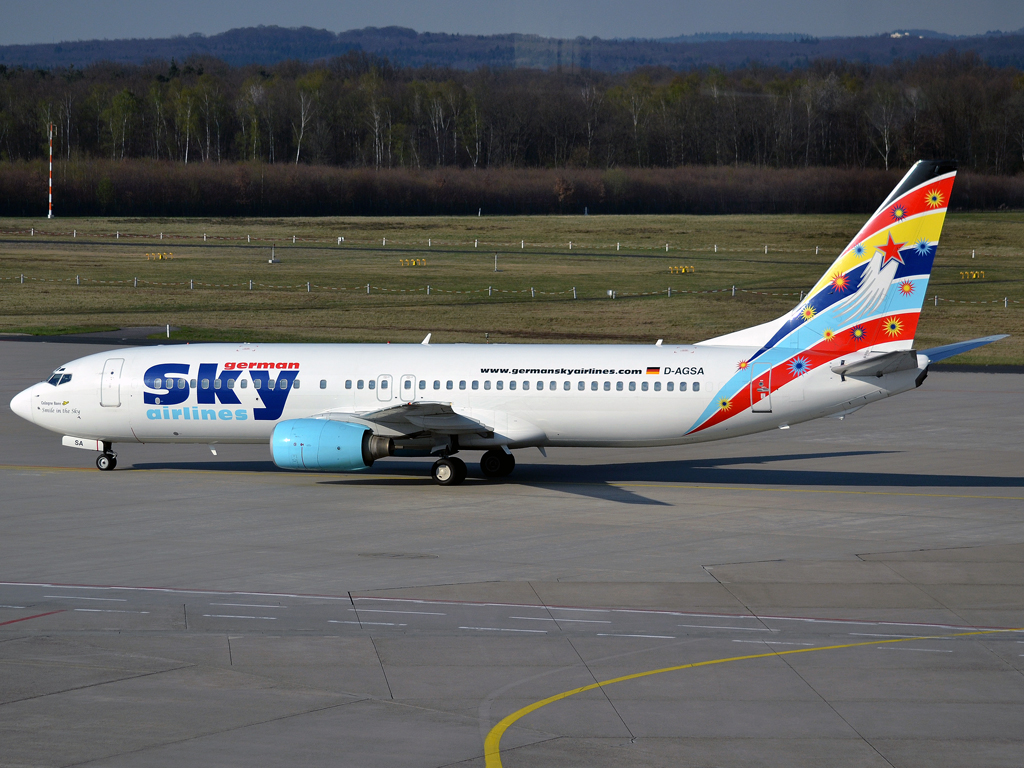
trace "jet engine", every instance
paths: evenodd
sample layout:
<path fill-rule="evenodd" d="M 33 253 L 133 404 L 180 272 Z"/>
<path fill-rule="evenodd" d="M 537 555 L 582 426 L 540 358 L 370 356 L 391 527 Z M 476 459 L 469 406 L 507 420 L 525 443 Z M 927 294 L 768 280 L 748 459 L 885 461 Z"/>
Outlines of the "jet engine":
<path fill-rule="evenodd" d="M 347 422 L 308 418 L 282 421 L 275 428 L 272 434 L 270 444 L 273 460 L 276 465 L 284 469 L 342 471 L 363 469 L 372 465 L 376 459 L 394 455 L 394 443 L 392 439 L 375 435 L 365 426 Z"/>

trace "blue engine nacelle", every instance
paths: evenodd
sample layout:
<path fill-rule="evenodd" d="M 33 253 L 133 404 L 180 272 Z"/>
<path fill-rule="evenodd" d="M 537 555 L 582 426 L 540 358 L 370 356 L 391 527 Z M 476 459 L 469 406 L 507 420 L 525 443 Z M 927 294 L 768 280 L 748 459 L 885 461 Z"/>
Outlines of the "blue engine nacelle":
<path fill-rule="evenodd" d="M 365 426 L 347 422 L 322 419 L 294 419 L 280 422 L 273 431 L 270 443 L 273 460 L 276 465 L 284 469 L 342 471 L 363 469 L 371 466 L 376 459 L 395 454 L 393 440 L 375 435 Z"/>

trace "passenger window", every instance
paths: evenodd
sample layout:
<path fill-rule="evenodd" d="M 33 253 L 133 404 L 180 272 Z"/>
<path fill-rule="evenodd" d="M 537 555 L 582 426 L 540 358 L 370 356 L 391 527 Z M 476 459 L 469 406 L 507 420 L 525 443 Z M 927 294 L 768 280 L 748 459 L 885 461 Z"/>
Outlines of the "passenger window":
<path fill-rule="evenodd" d="M 473 390 L 477 390 L 478 388 L 478 381 L 474 380 L 471 386 Z"/>
<path fill-rule="evenodd" d="M 433 389 L 435 390 L 439 390 L 440 388 L 440 381 L 436 379 L 433 383 Z"/>
<path fill-rule="evenodd" d="M 581 381 L 579 382 L 578 383 L 578 390 L 580 391 L 584 391 L 585 389 L 585 382 Z"/>
<path fill-rule="evenodd" d="M 611 387 L 611 383 L 609 381 L 605 381 L 603 387 L 604 391 L 610 391 Z"/>
<path fill-rule="evenodd" d="M 557 388 L 557 382 L 553 381 L 549 382 L 549 389 L 553 391 L 558 389 Z"/>
<path fill-rule="evenodd" d="M 679 383 L 679 392 L 683 392 L 687 391 L 687 384 L 685 381 Z"/>
<path fill-rule="evenodd" d="M 461 390 L 465 390 L 466 388 L 466 381 L 462 379 L 459 383 L 459 389 Z"/>
<path fill-rule="evenodd" d="M 489 380 L 485 380 L 484 383 L 484 390 L 490 390 L 491 388 L 491 383 Z"/>
<path fill-rule="evenodd" d="M 504 382 L 502 380 L 498 380 L 496 383 L 496 389 L 498 390 L 502 390 L 504 386 Z"/>
<path fill-rule="evenodd" d="M 247 380 L 245 379 L 240 379 L 239 382 L 240 388 L 244 389 L 247 388 Z M 298 381 L 296 381 L 295 384 L 296 388 L 298 385 Z"/>
<path fill-rule="evenodd" d="M 356 385 L 357 389 L 362 390 L 364 387 L 364 381 L 362 380 L 358 380 Z"/>
<path fill-rule="evenodd" d="M 376 386 L 376 381 L 371 379 L 367 381 L 367 388 L 371 390 L 374 390 Z"/>
<path fill-rule="evenodd" d="M 544 382 L 542 381 L 538 381 L 536 385 L 536 390 L 540 391 L 544 389 Z"/>
<path fill-rule="evenodd" d="M 234 389 L 235 379 L 231 378 L 230 378 L 228 379 L 227 380 L 227 388 L 230 389 Z"/>
<path fill-rule="evenodd" d="M 155 378 L 153 381 L 153 389 L 162 389 L 162 378 Z M 59 377 L 55 384 L 55 385 L 59 384 Z"/>
<path fill-rule="evenodd" d="M 512 380 L 509 384 L 509 389 L 511 390 L 515 390 L 517 385 L 516 381 Z"/>
<path fill-rule="evenodd" d="M 275 389 L 276 381 L 273 379 L 269 379 L 268 382 L 268 388 L 269 390 L 273 390 Z"/>
<path fill-rule="evenodd" d="M 278 379 L 278 389 L 284 390 L 288 388 L 288 379 Z"/>
<path fill-rule="evenodd" d="M 656 381 L 655 383 L 654 381 L 654 391 L 661 391 L 661 383 L 660 381 Z"/>
<path fill-rule="evenodd" d="M 412 389 L 412 381 L 408 379 L 406 379 L 403 384 L 403 389 Z"/>
<path fill-rule="evenodd" d="M 380 388 L 383 389 L 387 389 L 388 387 L 388 381 L 387 379 L 383 379 L 380 384 Z"/>
<path fill-rule="evenodd" d="M 693 384 L 692 391 L 696 392 L 700 391 L 700 382 L 693 382 Z"/>
<path fill-rule="evenodd" d="M 300 388 L 300 380 L 297 379 L 293 381 L 292 385 L 292 389 L 296 389 Z M 245 384 L 243 379 L 242 385 L 244 389 Z"/>
<path fill-rule="evenodd" d="M 426 380 L 421 379 L 418 384 L 418 388 L 421 390 L 425 390 L 426 388 Z"/>
<path fill-rule="evenodd" d="M 563 387 L 564 391 L 570 391 L 571 387 L 571 382 L 567 381 L 565 381 Z"/>
<path fill-rule="evenodd" d="M 447 382 L 446 380 L 446 390 L 451 390 L 455 387 L 452 380 L 448 380 Z"/>
<path fill-rule="evenodd" d="M 666 390 L 670 392 L 674 391 L 674 383 L 672 382 L 667 382 L 666 385 Z"/>
<path fill-rule="evenodd" d="M 183 379 L 179 378 L 177 381 L 177 388 L 182 389 L 186 388 L 187 382 Z M 70 375 L 65 375 L 62 379 L 62 384 L 70 380 Z"/>
<path fill-rule="evenodd" d="M 200 381 L 200 385 L 202 389 L 208 389 L 209 387 L 209 380 L 207 379 L 203 379 Z"/>
<path fill-rule="evenodd" d="M 524 381 L 522 387 L 523 391 L 527 391 L 530 389 L 530 385 L 529 381 Z"/>
<path fill-rule="evenodd" d="M 649 387 L 649 385 L 647 381 L 643 381 L 641 384 L 641 390 L 644 391 L 648 391 Z"/>
<path fill-rule="evenodd" d="M 592 381 L 591 384 L 591 390 L 593 391 L 597 391 L 598 389 L 598 382 L 596 381 Z"/>
<path fill-rule="evenodd" d="M 254 379 L 254 388 L 258 390 L 262 388 L 262 384 L 261 379 Z"/>
<path fill-rule="evenodd" d="M 193 380 L 190 380 L 190 388 L 195 390 L 197 382 L 195 379 L 191 379 Z"/>
<path fill-rule="evenodd" d="M 623 391 L 623 383 L 622 381 L 618 381 L 617 383 L 616 381 L 616 391 Z"/>
<path fill-rule="evenodd" d="M 214 389 L 221 389 L 222 387 L 222 381 L 220 378 L 216 378 L 213 382 Z"/>
<path fill-rule="evenodd" d="M 629 391 L 635 391 L 636 389 L 636 382 L 632 381 L 630 381 L 628 387 Z"/>

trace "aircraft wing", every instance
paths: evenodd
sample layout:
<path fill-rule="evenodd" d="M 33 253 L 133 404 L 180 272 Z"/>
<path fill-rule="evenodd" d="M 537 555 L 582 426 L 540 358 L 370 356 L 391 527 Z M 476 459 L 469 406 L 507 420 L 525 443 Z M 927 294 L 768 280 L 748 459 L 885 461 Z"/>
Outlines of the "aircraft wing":
<path fill-rule="evenodd" d="M 400 434 L 407 435 L 426 432 L 449 434 L 472 434 L 492 432 L 493 426 L 455 412 L 450 403 L 438 402 L 409 402 L 373 411 L 357 413 L 329 412 L 322 414 L 328 418 L 349 419 L 375 425 Z"/>

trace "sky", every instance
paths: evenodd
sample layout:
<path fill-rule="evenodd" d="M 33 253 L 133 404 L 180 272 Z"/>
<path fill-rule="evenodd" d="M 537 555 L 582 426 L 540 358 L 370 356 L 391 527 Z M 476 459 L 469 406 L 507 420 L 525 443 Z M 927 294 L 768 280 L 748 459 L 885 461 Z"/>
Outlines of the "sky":
<path fill-rule="evenodd" d="M 405 26 L 419 31 L 473 34 L 528 33 L 554 37 L 664 37 L 705 32 L 803 33 L 818 36 L 851 36 L 875 34 L 900 29 L 928 29 L 951 34 L 977 34 L 992 30 L 1012 31 L 1024 28 L 1024 0 L 485 0 L 192 0 L 0 0 L 0 45 L 106 38 L 158 38 L 195 33 L 214 34 L 234 28 L 261 25 L 325 28 L 335 32 L 371 26 Z"/>

